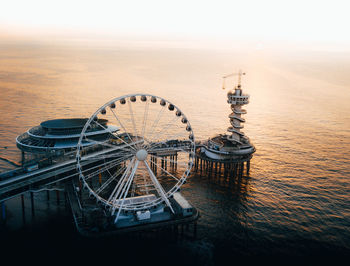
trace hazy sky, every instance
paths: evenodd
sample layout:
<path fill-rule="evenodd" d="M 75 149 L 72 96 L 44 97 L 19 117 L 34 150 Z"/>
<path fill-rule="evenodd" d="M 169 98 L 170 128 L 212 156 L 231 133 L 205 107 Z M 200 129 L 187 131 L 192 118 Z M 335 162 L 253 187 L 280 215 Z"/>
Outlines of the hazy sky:
<path fill-rule="evenodd" d="M 280 41 L 315 45 L 346 46 L 350 44 L 350 17 L 348 13 L 350 9 L 350 1 L 328 0 L 287 0 L 283 1 L 267 0 L 252 0 L 230 1 L 221 0 L 205 1 L 176 0 L 172 1 L 160 0 L 135 1 L 101 0 L 96 1 L 82 0 L 12 0 L 2 2 L 0 10 L 0 29 L 3 34 L 87 34 L 97 33 L 101 35 L 105 34 L 111 36 L 127 35 L 132 36 L 149 36 L 163 38 L 201 39 L 239 41 L 253 41 L 260 47 L 269 42 Z"/>

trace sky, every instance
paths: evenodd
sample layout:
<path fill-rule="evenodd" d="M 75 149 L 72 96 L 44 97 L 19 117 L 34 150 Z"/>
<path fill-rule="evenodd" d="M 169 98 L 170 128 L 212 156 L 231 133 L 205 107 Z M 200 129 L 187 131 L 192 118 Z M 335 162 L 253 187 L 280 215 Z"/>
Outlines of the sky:
<path fill-rule="evenodd" d="M 330 0 L 287 0 L 283 1 L 269 0 L 245 0 L 237 1 L 217 0 L 213 1 L 181 0 L 168 1 L 164 0 L 150 0 L 144 1 L 138 0 L 118 1 L 100 0 L 96 1 L 82 0 L 33 0 L 29 1 L 21 0 L 2 1 L 0 12 L 0 31 L 3 35 L 92 36 L 127 36 L 137 38 L 173 39 L 218 41 L 231 43 L 244 41 L 255 43 L 257 48 L 262 48 L 267 44 L 275 42 L 282 42 L 295 45 L 324 46 L 336 48 L 348 47 L 350 43 L 350 36 L 349 32 L 350 18 L 348 14 L 350 7 L 350 1 Z"/>

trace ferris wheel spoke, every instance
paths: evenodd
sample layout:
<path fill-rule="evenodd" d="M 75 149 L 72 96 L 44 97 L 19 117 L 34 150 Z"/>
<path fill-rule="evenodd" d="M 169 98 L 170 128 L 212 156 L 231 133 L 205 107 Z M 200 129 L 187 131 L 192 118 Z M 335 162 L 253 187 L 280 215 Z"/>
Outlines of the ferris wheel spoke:
<path fill-rule="evenodd" d="M 115 145 L 108 143 L 109 139 L 105 141 L 100 141 L 91 139 L 87 137 L 86 136 L 85 134 L 84 136 L 84 140 L 88 141 L 96 145 L 101 145 L 111 148 L 115 148 L 117 146 L 119 145 Z"/>
<path fill-rule="evenodd" d="M 128 132 L 121 121 L 116 114 L 112 108 L 110 106 L 110 109 L 112 112 L 114 116 L 120 125 L 123 129 L 124 131 L 127 135 L 130 140 L 132 140 L 132 139 Z"/>
<path fill-rule="evenodd" d="M 84 133 L 83 138 L 83 140 L 90 142 L 93 145 L 101 145 L 109 147 L 114 147 L 116 146 L 108 143 L 109 139 L 105 141 L 101 141 L 95 140 L 88 138 Z"/>
<path fill-rule="evenodd" d="M 157 139 L 163 132 L 164 135 L 166 131 L 167 132 L 169 129 L 179 117 L 177 116 L 175 116 L 165 127 L 160 130 L 154 138 L 156 141 Z"/>
<path fill-rule="evenodd" d="M 150 168 L 149 163 L 148 165 L 147 161 L 143 161 L 145 165 L 146 166 L 152 181 L 155 187 L 163 200 L 173 213 L 175 213 L 168 199 L 165 194 L 165 192 L 163 188 L 158 181 L 154 174 Z"/>
<path fill-rule="evenodd" d="M 149 105 L 149 101 L 147 101 L 145 105 L 145 107 L 143 121 L 141 135 L 144 141 L 144 138 L 146 127 L 148 115 Z"/>
<path fill-rule="evenodd" d="M 183 132 L 179 132 L 179 133 L 176 134 L 176 133 L 170 136 L 169 135 L 165 141 L 154 141 L 154 142 L 147 140 L 147 142 L 150 143 L 150 146 L 147 148 L 151 149 L 155 146 L 159 145 L 160 144 L 170 145 L 167 142 L 167 141 L 172 139 L 177 140 L 183 138 L 185 136 Z"/>
<path fill-rule="evenodd" d="M 132 107 L 132 105 L 129 98 L 128 99 L 128 106 L 131 119 L 134 131 L 135 137 L 138 138 L 138 133 L 136 129 L 135 118 L 134 120 L 134 115 Z"/>
<path fill-rule="evenodd" d="M 152 147 L 157 145 L 161 143 L 159 142 L 153 142 L 146 138 L 144 138 L 144 142 L 142 146 L 142 148 L 144 148 L 148 150 Z M 146 141 L 147 143 L 147 144 L 145 143 Z"/>
<path fill-rule="evenodd" d="M 128 167 L 124 166 L 122 167 L 115 172 L 110 178 L 106 180 L 107 181 L 103 183 L 100 188 L 97 189 L 96 192 L 97 195 L 101 193 L 106 187 L 122 173 L 122 172 Z"/>
<path fill-rule="evenodd" d="M 123 198 L 122 201 L 119 206 L 118 212 L 115 219 L 115 222 L 117 222 L 123 205 L 125 201 L 125 199 L 127 195 L 134 177 L 140 161 L 137 160 L 128 179 L 127 182 L 127 186 L 124 192 Z M 112 212 L 112 216 L 113 215 L 117 206 L 116 204 L 113 208 Z M 120 197 L 119 201 L 121 199 Z"/>
<path fill-rule="evenodd" d="M 128 153 L 124 152 L 126 153 L 122 153 L 112 154 L 105 155 L 101 158 L 105 159 L 116 158 L 122 158 L 120 159 L 126 158 L 130 156 L 133 156 L 133 154 L 129 152 Z"/>
<path fill-rule="evenodd" d="M 128 143 L 123 140 L 123 139 L 118 136 L 119 135 L 113 132 L 109 129 L 108 129 L 96 121 L 92 121 L 96 124 L 100 126 L 106 130 L 110 132 L 109 133 L 120 140 L 124 143 L 131 148 L 136 151 L 135 147 L 131 145 L 134 144 L 136 145 L 138 143 L 134 142 L 136 143 Z"/>
<path fill-rule="evenodd" d="M 150 128 L 150 129 L 154 129 L 158 124 L 161 118 L 164 113 L 165 108 L 163 105 L 162 107 L 158 113 L 157 116 L 154 121 L 151 127 Z M 154 132 L 155 131 L 151 132 L 150 137 L 147 139 L 152 139 Z"/>
<path fill-rule="evenodd" d="M 150 150 L 152 150 L 152 148 L 160 144 L 170 145 L 169 144 L 165 142 L 169 140 L 163 141 L 159 141 L 151 142 L 147 140 L 148 143 L 151 143 L 149 147 L 147 148 Z M 181 133 L 171 135 L 169 139 L 178 139 L 179 137 L 183 137 L 183 135 L 184 137 L 183 132 L 179 132 Z"/>
<path fill-rule="evenodd" d="M 112 158 L 118 159 L 122 156 L 118 155 L 120 156 L 110 156 L 98 155 L 100 156 L 91 157 L 84 159 L 86 158 L 83 158 L 85 162 L 87 162 L 91 163 L 100 161 Z"/>
<path fill-rule="evenodd" d="M 124 151 L 116 153 L 110 153 L 119 149 L 111 149 L 109 150 L 104 150 L 99 152 L 93 153 L 95 154 L 90 154 L 81 158 L 82 161 L 96 161 L 104 159 L 113 158 L 115 157 L 119 158 L 124 157 L 129 155 L 133 155 L 131 151 Z"/>
<path fill-rule="evenodd" d="M 100 166 L 98 165 L 88 168 L 86 168 L 82 170 L 81 171 L 82 174 L 88 172 L 97 168 L 100 168 Z M 82 175 L 84 176 L 84 180 L 88 180 L 90 177 L 89 175 L 91 174 L 86 174 L 88 175 Z"/>
<path fill-rule="evenodd" d="M 114 198 L 116 198 L 117 197 L 125 182 L 125 180 L 127 176 L 130 171 L 133 164 L 134 164 L 135 159 L 134 157 L 128 165 L 125 171 L 122 176 L 119 180 L 117 184 L 114 188 L 107 201 L 108 202 L 110 202 L 113 206 Z"/>
<path fill-rule="evenodd" d="M 84 173 L 84 172 L 88 172 L 89 171 L 100 167 L 99 165 L 95 165 L 93 166 L 88 168 L 84 167 L 85 168 L 81 171 Z M 117 157 L 119 158 L 117 158 L 114 160 L 113 161 L 117 160 L 118 160 L 119 163 L 124 161 L 128 159 Z M 112 161 L 113 160 L 109 161 L 109 163 L 112 162 Z"/>
<path fill-rule="evenodd" d="M 170 173 L 162 167 L 158 165 L 152 161 L 150 162 L 161 169 L 170 176 L 177 181 L 179 181 L 179 179 L 172 174 Z"/>
<path fill-rule="evenodd" d="M 124 161 L 125 161 L 123 157 L 123 160 L 122 160 L 118 158 L 116 159 L 111 161 L 102 168 L 98 169 L 98 170 L 88 174 L 85 176 L 85 180 L 87 180 L 99 174 L 104 172 L 113 167 L 114 167 Z M 90 168 L 89 170 L 91 170 Z"/>
<path fill-rule="evenodd" d="M 118 136 L 118 133 L 117 135 L 114 131 L 113 133 L 110 129 L 108 129 L 96 121 L 92 121 L 103 128 L 109 132 L 110 134 L 118 139 L 131 148 L 135 150 L 135 147 L 134 147 L 135 145 L 136 147 L 137 143 L 138 142 L 128 143 L 124 140 Z M 130 140 L 132 141 L 131 137 Z M 133 145 L 134 145 L 133 147 L 132 145 Z"/>
<path fill-rule="evenodd" d="M 116 186 L 117 190 L 111 201 L 112 203 L 112 205 L 114 205 L 116 200 L 121 196 L 127 185 L 128 181 L 128 177 L 130 176 L 133 166 L 135 162 L 136 161 L 132 161 L 128 166 L 125 172 L 124 171 L 124 176 L 119 180 L 117 185 Z"/>

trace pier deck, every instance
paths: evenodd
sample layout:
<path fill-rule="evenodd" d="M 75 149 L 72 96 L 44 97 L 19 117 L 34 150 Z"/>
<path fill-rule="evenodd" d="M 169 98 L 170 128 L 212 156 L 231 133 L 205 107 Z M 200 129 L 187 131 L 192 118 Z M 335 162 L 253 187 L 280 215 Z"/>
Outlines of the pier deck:
<path fill-rule="evenodd" d="M 6 179 L 0 181 L 0 202 L 4 201 L 21 194 L 29 190 L 34 189 L 38 189 L 39 186 L 47 185 L 61 181 L 75 176 L 78 174 L 76 170 L 76 158 L 72 159 L 69 159 L 63 162 L 52 165 L 39 169 L 30 172 L 26 172 L 18 174 Z M 81 164 L 84 166 L 91 164 L 96 164 L 100 160 L 104 160 L 103 155 L 113 152 L 117 151 L 125 147 L 127 145 L 117 145 L 115 147 L 92 153 L 84 158 L 86 159 Z M 98 155 L 102 157 L 99 159 L 93 160 L 94 157 L 98 158 Z"/>
<path fill-rule="evenodd" d="M 197 209 L 193 207 L 193 215 L 186 217 L 175 217 L 171 219 L 163 221 L 141 224 L 122 228 L 112 227 L 109 224 L 109 227 L 99 226 L 89 224 L 86 220 L 89 216 L 88 212 L 85 210 L 80 201 L 79 196 L 76 190 L 76 186 L 73 179 L 66 183 L 65 189 L 67 193 L 68 199 L 71 209 L 76 227 L 78 232 L 84 236 L 89 237 L 102 237 L 107 236 L 118 235 L 127 233 L 147 231 L 166 227 L 174 227 L 186 225 L 193 224 L 193 234 L 195 238 L 196 232 L 197 221 L 200 215 Z"/>
<path fill-rule="evenodd" d="M 0 202 L 4 201 L 30 190 L 35 190 L 41 187 L 77 176 L 76 165 L 76 159 L 74 158 L 42 168 L 29 172 L 19 172 L 21 171 L 14 172 L 12 176 L 3 180 L 0 180 Z M 166 156 L 175 156 L 177 152 L 186 149 L 186 146 L 180 145 L 173 147 L 160 147 L 150 153 L 161 157 Z M 99 156 L 103 157 L 103 155 L 113 152 L 117 152 L 127 145 L 116 145 L 115 147 L 92 153 L 84 158 L 87 159 Z M 81 164 L 86 165 L 96 163 L 98 160 L 94 161 L 85 161 Z"/>

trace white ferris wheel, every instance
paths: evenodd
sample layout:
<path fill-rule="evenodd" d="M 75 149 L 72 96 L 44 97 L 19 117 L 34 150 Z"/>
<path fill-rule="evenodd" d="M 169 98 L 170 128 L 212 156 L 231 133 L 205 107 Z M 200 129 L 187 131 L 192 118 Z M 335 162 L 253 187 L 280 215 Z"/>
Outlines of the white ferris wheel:
<path fill-rule="evenodd" d="M 175 212 L 169 200 L 186 181 L 194 164 L 195 150 L 195 140 L 192 128 L 187 118 L 179 108 L 167 100 L 157 96 L 146 94 L 129 94 L 112 100 L 100 107 L 87 121 L 81 133 L 77 148 L 76 160 L 78 172 L 84 188 L 88 190 L 89 195 L 94 198 L 108 210 L 111 215 L 115 215 L 116 222 L 121 213 L 130 213 L 155 209 L 160 205 L 167 206 L 171 212 Z M 97 130 L 104 130 L 105 134 L 92 134 Z"/>

